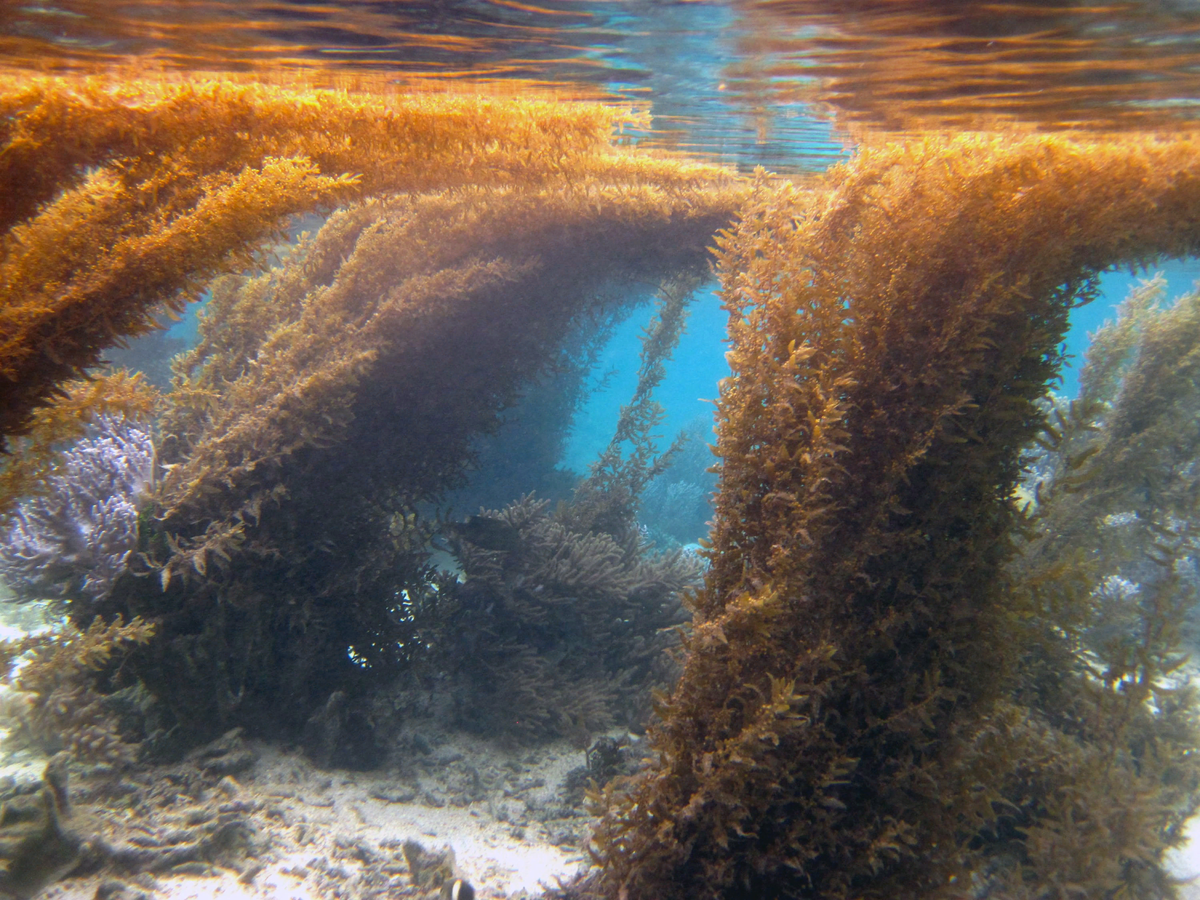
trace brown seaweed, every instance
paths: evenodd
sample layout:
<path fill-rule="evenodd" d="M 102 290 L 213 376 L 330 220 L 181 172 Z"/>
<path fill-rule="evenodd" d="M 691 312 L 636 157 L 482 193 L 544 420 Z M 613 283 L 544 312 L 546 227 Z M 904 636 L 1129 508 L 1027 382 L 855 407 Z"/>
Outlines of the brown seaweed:
<path fill-rule="evenodd" d="M 1128 692 L 1121 681 L 1092 683 L 1053 606 L 1030 601 L 1048 584 L 1078 576 L 1070 557 L 1032 582 L 1012 567 L 1023 525 L 1014 497 L 1023 453 L 1046 421 L 1040 400 L 1056 373 L 1069 309 L 1090 296 L 1090 277 L 1109 264 L 1197 250 L 1200 179 L 1194 142 L 1133 137 L 1076 141 L 1061 137 L 963 136 L 868 144 L 808 192 L 763 178 L 737 229 L 721 239 L 720 270 L 730 321 L 732 378 L 722 387 L 718 449 L 723 461 L 709 577 L 696 602 L 683 679 L 663 704 L 654 740 L 661 762 L 624 792 L 617 791 L 595 841 L 605 868 L 598 888 L 611 897 L 919 897 L 968 895 L 989 871 L 1014 898 L 1170 893 L 1161 857 L 1193 807 L 1195 716 L 1185 694 L 1154 708 L 1137 700 L 1165 688 L 1152 667 L 1142 694 Z M 1048 686 L 1035 676 L 1052 640 L 1059 665 Z M 1147 653 L 1168 653 L 1173 637 L 1162 629 L 1147 634 Z"/>

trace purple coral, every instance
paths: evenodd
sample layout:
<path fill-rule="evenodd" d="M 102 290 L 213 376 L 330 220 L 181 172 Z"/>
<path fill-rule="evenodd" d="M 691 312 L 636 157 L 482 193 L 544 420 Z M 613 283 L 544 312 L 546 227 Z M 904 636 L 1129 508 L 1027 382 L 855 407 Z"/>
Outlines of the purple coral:
<path fill-rule="evenodd" d="M 49 597 L 67 598 L 81 596 L 97 601 L 108 595 L 119 575 L 126 569 L 138 542 L 138 505 L 153 487 L 156 466 L 154 445 L 149 431 L 126 418 L 102 415 L 89 427 L 88 433 L 65 452 L 61 468 L 47 479 L 47 491 L 21 503 L 5 532 L 0 532 L 0 576 L 21 600 Z"/>

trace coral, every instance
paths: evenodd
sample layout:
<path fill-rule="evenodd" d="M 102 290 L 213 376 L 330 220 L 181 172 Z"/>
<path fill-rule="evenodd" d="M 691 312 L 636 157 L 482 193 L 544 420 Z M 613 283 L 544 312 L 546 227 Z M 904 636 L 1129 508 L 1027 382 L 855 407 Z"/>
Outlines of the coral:
<path fill-rule="evenodd" d="M 1169 692 L 1162 678 L 1174 638 L 1165 625 L 1144 635 L 1137 669 L 1112 681 L 1091 677 L 1086 654 L 1047 597 L 1087 573 L 1068 557 L 1031 578 L 1017 556 L 1024 523 L 1014 498 L 1022 452 L 1046 421 L 1041 399 L 1056 371 L 1069 309 L 1091 296 L 1090 276 L 1114 262 L 1193 253 L 1200 244 L 1200 156 L 1191 140 L 963 135 L 869 144 L 807 192 L 763 178 L 737 229 L 719 239 L 723 298 L 730 312 L 731 369 L 719 402 L 720 487 L 706 587 L 696 596 L 683 676 L 661 710 L 653 741 L 661 762 L 623 791 L 614 791 L 595 841 L 605 868 L 595 887 L 610 897 L 923 897 L 968 895 L 989 871 L 1014 898 L 1171 894 L 1162 852 L 1179 841 L 1197 783 L 1194 712 L 1188 692 Z M 1169 623 L 1173 612 L 1160 608 L 1150 620 Z"/>
<path fill-rule="evenodd" d="M 25 707 L 16 721 L 27 739 L 51 754 L 64 750 L 72 759 L 90 762 L 120 763 L 134 761 L 140 749 L 136 741 L 126 740 L 112 693 L 114 663 L 123 661 L 133 647 L 149 643 L 155 627 L 137 618 L 125 625 L 119 617 L 107 624 L 97 615 L 85 631 L 70 625 L 11 641 L 0 642 L 0 680 L 23 698 Z"/>
<path fill-rule="evenodd" d="M 28 433 L 10 443 L 11 454 L 0 461 L 0 518 L 8 513 L 20 499 L 44 491 L 54 467 L 61 464 L 61 450 L 71 442 L 83 436 L 94 417 L 106 414 L 147 421 L 156 409 L 158 394 L 147 386 L 141 375 L 118 370 L 84 380 L 68 382 L 61 387 L 62 392 L 51 405 L 39 409 L 34 413 Z"/>
<path fill-rule="evenodd" d="M 87 433 L 62 454 L 61 464 L 47 479 L 46 491 L 19 504 L 0 540 L 0 574 L 19 599 L 28 600 L 51 597 L 102 600 L 110 593 L 117 578 L 125 571 L 138 546 L 139 505 L 146 503 L 155 486 L 156 456 L 152 437 L 142 426 L 123 417 L 99 415 L 88 428 Z"/>
<path fill-rule="evenodd" d="M 273 87 L 225 78 L 149 78 L 53 77 L 0 72 L 0 189 L 5 197 L 0 226 L 0 439 L 27 432 L 32 411 L 50 400 L 58 385 L 97 363 L 102 348 L 152 329 L 161 310 L 178 311 L 219 271 L 236 271 L 258 263 L 253 252 L 278 233 L 288 216 L 390 191 L 432 190 L 472 184 L 523 186 L 604 176 L 668 191 L 711 179 L 718 170 L 613 145 L 613 131 L 643 119 L 634 113 L 604 105 L 434 94 L 384 96 Z"/>
<path fill-rule="evenodd" d="M 647 534 L 655 543 L 667 546 L 678 546 L 694 543 L 706 533 L 706 523 L 711 511 L 708 495 L 699 484 L 687 481 L 670 481 L 661 476 L 646 487 L 639 504 L 639 519 Z"/>

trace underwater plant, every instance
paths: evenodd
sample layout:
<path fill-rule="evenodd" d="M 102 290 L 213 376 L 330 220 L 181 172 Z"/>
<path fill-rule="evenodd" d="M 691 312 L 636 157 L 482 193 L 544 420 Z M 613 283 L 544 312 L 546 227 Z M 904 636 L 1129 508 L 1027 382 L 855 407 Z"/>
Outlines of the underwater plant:
<path fill-rule="evenodd" d="M 583 532 L 572 527 L 568 503 L 552 511 L 549 502 L 527 496 L 499 510 L 485 511 L 468 522 L 486 521 L 508 538 L 502 543 L 493 539 L 478 545 L 468 536 L 454 538 L 463 580 L 443 584 L 434 601 L 417 612 L 417 628 L 432 648 L 433 665 L 454 679 L 456 716 L 461 728 L 523 743 L 566 736 L 583 748 L 593 735 L 614 725 L 639 726 L 642 710 L 634 700 L 665 680 L 664 651 L 675 643 L 674 628 L 687 618 L 679 598 L 685 589 L 699 585 L 699 561 L 679 553 L 654 553 L 637 539 L 636 531 L 622 543 L 604 531 Z"/>
<path fill-rule="evenodd" d="M 181 376 L 163 417 L 164 457 L 175 465 L 164 480 L 163 503 L 165 520 L 194 521 L 258 506 L 255 498 L 275 472 L 308 449 L 361 440 L 378 443 L 380 431 L 389 433 L 381 474 L 413 500 L 433 497 L 461 475 L 474 434 L 494 428 L 498 411 L 513 402 L 518 387 L 546 368 L 580 316 L 627 301 L 623 288 L 702 266 L 709 238 L 732 215 L 744 190 L 734 183 L 701 185 L 667 194 L 643 186 L 587 181 L 533 189 L 477 188 L 375 201 L 340 211 L 281 268 L 252 279 L 230 277 L 215 286 L 196 347 L 178 363 Z"/>
<path fill-rule="evenodd" d="M 1017 682 L 1017 694 L 1043 697 L 1044 710 L 1069 712 L 1054 722 L 1056 730 L 1075 739 L 1058 745 L 1059 760 L 1039 776 L 1038 799 L 1054 812 L 1043 821 L 1026 816 L 1028 865 L 1066 881 L 1085 871 L 1096 884 L 1134 883 L 1138 895 L 1164 896 L 1161 850 L 1182 841 L 1184 823 L 1200 805 L 1200 778 L 1189 758 L 1197 736 L 1197 705 L 1187 657 L 1195 650 L 1196 566 L 1200 520 L 1200 477 L 1195 466 L 1200 445 L 1195 419 L 1200 407 L 1194 359 L 1200 347 L 1200 298 L 1193 292 L 1166 306 L 1164 281 L 1158 277 L 1137 287 L 1119 308 L 1118 317 L 1092 336 L 1077 398 L 1048 397 L 1046 423 L 1033 448 L 1016 499 L 1024 514 L 1010 571 L 1023 614 L 1021 639 L 1027 656 Z M 1144 828 L 1124 854 L 1113 854 L 1110 832 L 1124 829 L 1132 816 L 1140 816 Z M 1068 815 L 1079 825 L 1067 833 L 1055 819 Z"/>
<path fill-rule="evenodd" d="M 0 532 L 0 576 L 20 601 L 51 598 L 100 601 L 109 595 L 117 578 L 125 572 L 138 546 L 140 507 L 148 503 L 156 481 L 156 454 L 153 440 L 144 425 L 124 417 L 102 414 L 95 418 L 82 437 L 61 453 L 61 464 L 47 478 L 43 492 L 24 500 L 8 518 L 7 528 Z"/>
<path fill-rule="evenodd" d="M 53 754 L 63 751 L 73 760 L 83 762 L 128 763 L 134 761 L 141 750 L 139 734 L 128 734 L 121 721 L 127 699 L 123 703 L 112 680 L 114 670 L 135 646 L 148 644 L 154 633 L 153 626 L 137 618 L 126 624 L 118 617 L 107 624 L 97 615 L 85 630 L 64 622 L 52 629 L 10 641 L 0 641 L 0 682 L 11 688 L 4 713 L 18 728 L 14 736 Z"/>
<path fill-rule="evenodd" d="M 0 441 L 29 430 L 33 410 L 51 401 L 57 386 L 97 364 L 101 349 L 153 329 L 162 310 L 179 312 L 216 273 L 256 267 L 262 243 L 278 235 L 289 216 L 393 191 L 422 191 L 469 185 L 520 187 L 605 177 L 670 193 L 725 176 L 716 168 L 617 146 L 612 137 L 622 126 L 645 121 L 638 113 L 599 104 L 435 94 L 379 94 L 275 87 L 223 77 L 121 78 L 39 75 L 0 73 L 0 264 Z"/>
<path fill-rule="evenodd" d="M 706 417 L 697 417 L 684 428 L 682 442 L 665 470 L 646 485 L 639 499 L 638 518 L 656 544 L 662 547 L 693 544 L 707 534 L 712 512 L 711 499 L 715 492 L 717 483 L 710 444 L 713 434 L 710 420 Z"/>
<path fill-rule="evenodd" d="M 655 431 L 664 414 L 652 394 L 665 375 L 665 366 L 679 340 L 698 278 L 684 277 L 667 281 L 658 292 L 656 309 L 643 333 L 638 379 L 631 401 L 622 407 L 613 437 L 569 499 L 550 510 L 550 502 L 529 494 L 503 507 L 445 526 L 462 574 L 447 580 L 412 611 L 419 642 L 432 648 L 433 665 L 456 681 L 455 707 L 461 727 L 522 742 L 566 736 L 585 748 L 595 733 L 616 723 L 641 728 L 649 709 L 640 699 L 669 682 L 673 670 L 666 651 L 677 644 L 673 630 L 684 620 L 681 593 L 698 585 L 701 562 L 691 555 L 652 551 L 636 524 L 636 511 L 645 486 L 670 462 L 675 445 L 660 454 Z"/>
<path fill-rule="evenodd" d="M 154 638 L 131 654 L 125 670 L 160 698 L 182 741 L 211 736 L 234 722 L 297 730 L 339 690 L 349 690 L 349 706 L 407 664 L 405 629 L 389 616 L 398 593 L 426 588 L 428 573 L 409 536 L 392 534 L 390 524 L 461 480 L 476 436 L 492 427 L 523 384 L 548 371 L 562 340 L 588 316 L 626 303 L 628 288 L 704 267 L 710 235 L 732 218 L 746 187 L 728 170 L 619 143 L 618 130 L 646 119 L 628 108 L 501 97 L 284 89 L 226 77 L 54 77 L 0 74 L 0 182 L 6 198 L 0 224 L 0 434 L 20 458 L 0 473 L 12 477 L 8 506 L 50 469 L 64 436 L 45 442 L 34 433 L 40 419 L 71 421 L 54 403 L 66 379 L 90 372 L 103 348 L 143 332 L 202 293 L 219 272 L 242 272 L 214 286 L 199 344 L 179 364 L 176 384 L 163 403 L 159 452 L 166 466 L 141 529 L 141 559 L 158 568 L 159 578 L 122 579 L 98 607 L 106 617 L 140 615 L 156 624 Z M 297 213 L 327 213 L 343 203 L 293 254 L 270 244 Z"/>
<path fill-rule="evenodd" d="M 1049 597 L 1053 588 L 1089 575 L 1068 556 L 1030 578 L 1019 561 L 1024 518 L 1015 498 L 1023 453 L 1047 422 L 1042 399 L 1057 370 L 1069 310 L 1093 295 L 1092 276 L 1114 262 L 1195 253 L 1200 244 L 1200 157 L 1195 142 L 1130 136 L 1078 141 L 1059 136 L 932 135 L 893 143 L 869 143 L 808 191 L 762 178 L 737 227 L 719 240 L 722 296 L 730 312 L 731 369 L 719 402 L 720 488 L 705 588 L 692 600 L 693 622 L 681 681 L 661 703 L 652 739 L 660 761 L 630 785 L 612 791 L 594 842 L 604 869 L 586 889 L 610 897 L 961 897 L 998 887 L 1006 897 L 1171 896 L 1162 857 L 1195 807 L 1197 729 L 1193 702 L 1162 679 L 1175 637 L 1165 625 L 1145 633 L 1135 677 L 1098 680 Z"/>
<path fill-rule="evenodd" d="M 216 281 L 196 346 L 177 362 L 176 386 L 164 400 L 159 451 L 166 467 L 147 544 L 160 578 L 140 580 L 112 602 L 110 610 L 156 622 L 154 645 L 133 655 L 129 665 L 171 709 L 170 716 L 210 736 L 235 724 L 297 731 L 339 691 L 348 693 L 347 712 L 411 665 L 411 624 L 393 614 L 400 593 L 423 594 L 430 578 L 423 555 L 391 532 L 394 522 L 463 481 L 478 436 L 495 428 L 522 388 L 557 365 L 561 345 L 577 336 L 580 325 L 632 301 L 648 287 L 673 279 L 688 281 L 704 268 L 712 234 L 732 217 L 746 186 L 725 176 L 672 187 L 594 177 L 528 187 L 469 187 L 371 200 L 339 210 L 269 271 Z"/>
<path fill-rule="evenodd" d="M 660 287 L 656 312 L 642 333 L 638 375 L 633 397 L 621 408 L 613 437 L 590 468 L 589 475 L 576 487 L 571 504 L 563 513 L 573 527 L 584 532 L 603 532 L 623 541 L 631 540 L 636 529 L 636 513 L 640 499 L 648 484 L 663 473 L 684 443 L 684 434 L 679 435 L 666 450 L 660 453 L 656 442 L 660 437 L 655 431 L 666 414 L 653 395 L 665 376 L 667 363 L 685 329 L 688 307 L 701 281 L 695 272 L 685 276 L 668 281 Z"/>

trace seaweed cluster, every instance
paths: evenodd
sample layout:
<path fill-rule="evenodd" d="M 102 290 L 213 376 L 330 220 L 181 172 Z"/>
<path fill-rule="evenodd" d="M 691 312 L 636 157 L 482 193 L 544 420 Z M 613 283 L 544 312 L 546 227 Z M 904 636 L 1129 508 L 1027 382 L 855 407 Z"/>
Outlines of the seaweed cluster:
<path fill-rule="evenodd" d="M 361 698 L 368 684 L 382 684 L 411 665 L 412 624 L 395 613 L 400 595 L 422 596 L 430 580 L 420 536 L 401 526 L 420 502 L 433 500 L 464 479 L 477 435 L 494 429 L 523 386 L 552 367 L 582 321 L 627 302 L 634 289 L 703 267 L 711 233 L 731 215 L 743 188 L 714 181 L 666 190 L 649 184 L 614 184 L 595 178 L 531 187 L 471 187 L 369 201 L 340 210 L 275 268 L 258 276 L 229 276 L 215 284 L 195 348 L 183 357 L 160 424 L 163 475 L 148 553 L 160 577 L 139 581 L 111 609 L 156 620 L 163 650 L 133 665 L 182 721 L 212 728 L 267 720 L 294 731 L 338 689 Z"/>
<path fill-rule="evenodd" d="M 1200 174 L 1194 142 L 1133 137 L 1077 142 L 1065 138 L 962 135 L 866 146 L 808 191 L 762 178 L 736 229 L 720 238 L 720 275 L 730 323 L 732 377 L 721 386 L 718 450 L 723 461 L 708 578 L 695 600 L 685 668 L 653 734 L 660 764 L 609 798 L 609 811 L 595 838 L 604 871 L 593 888 L 611 897 L 935 897 L 999 888 L 1006 897 L 1048 897 L 1171 894 L 1162 858 L 1195 806 L 1197 730 L 1191 697 L 1164 678 L 1176 647 L 1172 608 L 1152 609 L 1127 665 L 1099 675 L 1057 595 L 1096 588 L 1099 574 L 1066 553 L 1032 566 L 1025 516 L 1015 499 L 1023 453 L 1047 423 L 1043 397 L 1057 370 L 1069 310 L 1092 296 L 1094 274 L 1116 262 L 1194 253 L 1200 243 Z"/>
<path fill-rule="evenodd" d="M 694 543 L 707 534 L 712 512 L 711 500 L 717 485 L 710 442 L 713 436 L 711 423 L 706 417 L 698 417 L 685 427 L 679 449 L 673 456 L 668 467 L 645 487 L 639 499 L 638 520 L 647 530 L 649 536 L 660 548 Z"/>
<path fill-rule="evenodd" d="M 456 680 L 457 723 L 466 729 L 522 741 L 564 736 L 586 747 L 592 735 L 617 723 L 636 725 L 647 710 L 639 708 L 636 699 L 668 681 L 665 650 L 675 644 L 675 628 L 686 619 L 679 595 L 699 583 L 699 563 L 679 553 L 653 554 L 641 543 L 635 529 L 622 542 L 605 532 L 576 530 L 567 506 L 550 513 L 548 502 L 526 497 L 498 511 L 486 511 L 482 517 L 494 524 L 489 533 L 506 532 L 509 540 L 481 546 L 462 536 L 456 542 L 465 580 L 444 586 L 434 604 L 418 618 L 428 634 L 437 636 L 433 652 L 442 669 Z"/>
<path fill-rule="evenodd" d="M 746 187 L 724 170 L 619 145 L 616 132 L 640 116 L 609 106 L 438 94 L 387 96 L 277 88 L 216 78 L 183 80 L 7 77 L 0 80 L 0 182 L 8 186 L 0 264 L 0 374 L 5 381 L 0 428 L 19 455 L 8 501 L 51 472 L 74 482 L 64 457 L 73 426 L 38 439 L 38 417 L 87 422 L 50 404 L 65 379 L 88 371 L 103 347 L 151 328 L 164 309 L 177 312 L 220 272 L 238 272 L 212 284 L 198 344 L 177 363 L 175 383 L 158 408 L 158 453 L 164 471 L 137 520 L 138 553 L 112 552 L 137 576 L 85 590 L 55 567 L 39 566 L 39 591 L 91 598 L 72 608 L 78 627 L 87 628 L 93 614 L 154 622 L 154 637 L 131 655 L 122 671 L 161 700 L 161 731 L 182 747 L 239 723 L 296 734 L 341 691 L 349 698 L 337 719 L 362 723 L 365 697 L 412 663 L 412 625 L 395 612 L 405 595 L 422 596 L 433 579 L 414 508 L 462 482 L 477 436 L 493 429 L 525 385 L 551 372 L 584 323 L 611 316 L 639 289 L 702 270 L 711 234 L 732 218 Z M 91 403 L 132 407 L 147 390 L 116 380 Z M 290 248 L 279 242 L 290 215 L 315 212 L 315 231 Z"/>
<path fill-rule="evenodd" d="M 23 706 L 12 717 L 21 730 L 17 736 L 52 755 L 64 750 L 71 759 L 89 762 L 128 763 L 136 759 L 140 751 L 140 722 L 129 728 L 122 715 L 131 704 L 129 696 L 117 697 L 116 670 L 135 646 L 147 644 L 153 637 L 155 627 L 137 618 L 127 624 L 118 618 L 106 624 L 99 616 L 83 631 L 67 623 L 58 628 L 11 641 L 0 642 L 0 679 L 16 693 L 9 704 Z M 137 687 L 127 685 L 135 694 Z"/>
<path fill-rule="evenodd" d="M 938 136 L 864 146 L 849 163 L 802 187 L 758 176 L 752 190 L 725 171 L 617 145 L 612 132 L 631 117 L 610 107 L 454 96 L 367 97 L 205 80 L 167 81 L 0 77 L 0 187 L 0 433 L 20 456 L 0 470 L 0 504 L 71 469 L 68 444 L 105 405 L 131 416 L 154 400 L 134 379 L 68 386 L 109 345 L 150 328 L 157 309 L 179 309 L 219 272 L 196 346 L 180 360 L 158 424 L 164 472 L 137 523 L 136 576 L 71 585 L 76 630 L 4 648 L 9 679 L 29 698 L 31 736 L 98 759 L 129 759 L 136 740 L 115 717 L 124 684 L 155 696 L 158 749 L 192 745 L 234 724 L 310 738 L 325 760 L 372 763 L 370 698 L 437 647 L 458 680 L 462 714 L 520 739 L 587 732 L 638 712 L 619 706 L 614 689 L 663 678 L 664 628 L 679 622 L 676 594 L 697 572 L 679 556 L 648 558 L 635 521 L 638 499 L 671 461 L 654 443 L 661 412 L 650 398 L 718 228 L 719 271 L 729 322 L 731 370 L 718 404 L 720 485 L 703 589 L 691 596 L 684 668 L 652 734 L 659 763 L 609 794 L 596 840 L 603 871 L 584 889 L 616 897 L 937 897 L 1001 891 L 1012 898 L 1172 894 L 1162 859 L 1196 805 L 1198 735 L 1191 693 L 1178 684 L 1180 620 L 1193 583 L 1195 302 L 1165 311 L 1143 297 L 1098 340 L 1075 407 L 1046 402 L 1070 308 L 1089 299 L 1102 267 L 1200 248 L 1200 155 L 1190 139 Z M 528 498 L 458 526 L 464 582 L 433 572 L 425 557 L 432 529 L 415 511 L 463 481 L 476 444 L 529 384 L 553 371 L 562 347 L 649 285 L 662 285 L 663 304 L 645 339 L 639 388 L 593 473 L 558 511 Z M 317 231 L 273 258 L 260 251 L 294 212 L 325 212 Z M 1036 476 L 1022 474 L 1026 448 L 1041 441 Z M 501 689 L 513 714 L 488 713 Z"/>
<path fill-rule="evenodd" d="M 564 735 L 584 748 L 595 732 L 617 723 L 641 728 L 647 715 L 649 690 L 667 684 L 674 673 L 666 650 L 675 646 L 674 631 L 684 618 L 680 595 L 698 583 L 700 561 L 679 553 L 655 553 L 645 541 L 634 517 L 645 486 L 668 465 L 677 444 L 660 454 L 655 431 L 664 413 L 652 396 L 682 332 L 696 278 L 682 278 L 663 285 L 656 312 L 643 334 L 639 377 L 631 402 L 623 407 L 612 439 L 568 501 L 549 511 L 550 501 L 527 497 L 447 526 L 460 572 L 409 607 L 419 643 L 433 650 L 423 663 L 452 678 L 457 720 L 461 727 L 512 740 L 529 741 Z"/>
<path fill-rule="evenodd" d="M 33 428 L 35 410 L 52 402 L 59 387 L 96 364 L 103 349 L 154 329 L 163 311 L 178 312 L 218 273 L 256 266 L 263 243 L 280 236 L 288 217 L 394 191 L 440 190 L 461 185 L 521 188 L 582 181 L 580 203 L 603 203 L 595 183 L 637 185 L 644 191 L 668 192 L 722 177 L 716 169 L 617 147 L 613 131 L 644 120 L 637 113 L 604 105 L 442 94 L 379 95 L 275 87 L 217 77 L 178 78 L 45 76 L 16 72 L 0 74 L 0 182 L 5 198 L 0 224 L 0 435 L 6 441 Z"/>

